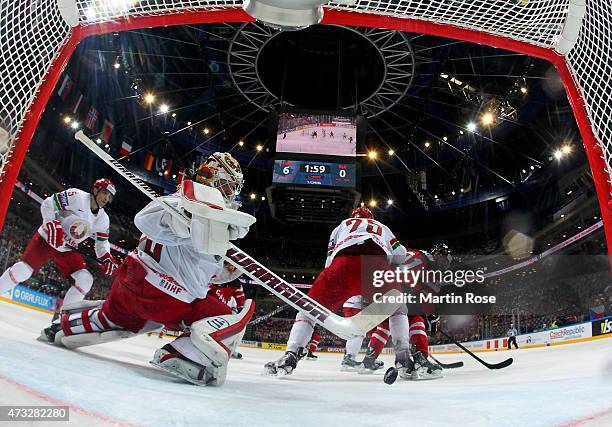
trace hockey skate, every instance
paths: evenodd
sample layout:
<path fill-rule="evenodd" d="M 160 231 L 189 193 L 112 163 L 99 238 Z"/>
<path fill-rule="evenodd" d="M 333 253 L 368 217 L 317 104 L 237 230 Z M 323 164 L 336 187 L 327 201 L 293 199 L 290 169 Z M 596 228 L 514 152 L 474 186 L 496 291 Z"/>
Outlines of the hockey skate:
<path fill-rule="evenodd" d="M 413 379 L 412 374 L 414 370 L 415 365 L 410 356 L 408 350 L 403 350 L 399 351 L 396 351 L 395 367 L 398 371 L 399 376 L 404 379 Z"/>
<path fill-rule="evenodd" d="M 56 344 L 56 336 L 57 338 L 58 344 L 61 339 L 60 337 L 64 335 L 62 331 L 60 323 L 53 323 L 48 327 L 43 329 L 40 335 L 37 339 L 38 341 L 45 342 L 52 344 Z"/>
<path fill-rule="evenodd" d="M 347 354 L 345 354 L 343 359 L 341 363 L 341 371 L 346 372 L 354 372 L 358 370 L 361 364 L 361 363 L 356 361 L 351 355 Z"/>
<path fill-rule="evenodd" d="M 374 359 L 376 358 L 372 355 L 367 354 L 364 358 L 359 368 L 358 373 L 364 375 L 371 374 L 378 370 L 382 369 L 384 366 L 384 362 Z"/>
<path fill-rule="evenodd" d="M 203 386 L 214 386 L 224 382 L 226 371 L 226 366 L 216 367 L 212 365 L 206 367 L 192 361 L 181 354 L 173 348 L 171 344 L 167 344 L 156 351 L 153 358 L 149 363 L 177 377 L 196 385 Z"/>
<path fill-rule="evenodd" d="M 414 360 L 414 370 L 412 373 L 412 378 L 416 380 L 436 379 L 442 377 L 442 369 L 440 366 L 429 361 L 422 352 L 418 351 L 413 354 Z"/>
<path fill-rule="evenodd" d="M 318 356 L 317 356 L 313 353 L 310 351 L 309 351 L 306 356 L 306 359 L 309 360 L 314 360 L 312 361 L 318 360 Z"/>
<path fill-rule="evenodd" d="M 290 375 L 295 369 L 297 365 L 298 359 L 297 354 L 291 351 L 287 351 L 281 358 L 276 361 L 267 362 L 264 366 L 265 374 L 272 376 L 281 376 Z"/>
<path fill-rule="evenodd" d="M 233 353 L 232 351 L 231 358 L 233 359 L 237 359 L 239 360 L 243 358 L 243 356 L 240 352 L 234 351 Z"/>

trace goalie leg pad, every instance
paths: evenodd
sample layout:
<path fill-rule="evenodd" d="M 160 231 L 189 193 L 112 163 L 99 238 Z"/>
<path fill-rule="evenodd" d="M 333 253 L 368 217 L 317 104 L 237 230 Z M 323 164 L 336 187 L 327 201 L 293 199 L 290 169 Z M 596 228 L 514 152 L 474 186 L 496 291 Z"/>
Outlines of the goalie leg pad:
<path fill-rule="evenodd" d="M 242 311 L 236 314 L 223 315 L 205 318 L 194 322 L 191 326 L 191 333 L 190 337 L 193 345 L 205 355 L 217 367 L 221 367 L 227 365 L 231 354 L 240 342 L 255 308 L 255 303 L 251 300 L 247 300 Z"/>

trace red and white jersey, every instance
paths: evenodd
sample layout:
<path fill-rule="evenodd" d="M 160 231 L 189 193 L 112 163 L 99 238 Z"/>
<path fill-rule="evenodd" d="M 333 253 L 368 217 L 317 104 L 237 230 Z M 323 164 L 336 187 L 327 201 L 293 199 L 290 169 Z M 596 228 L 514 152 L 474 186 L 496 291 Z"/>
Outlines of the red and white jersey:
<path fill-rule="evenodd" d="M 61 252 L 66 252 L 78 247 L 81 242 L 88 238 L 93 238 L 95 242 L 95 251 L 98 258 L 110 252 L 109 235 L 109 217 L 102 208 L 95 215 L 91 210 L 91 194 L 76 188 L 70 188 L 64 191 L 53 194 L 44 200 L 41 206 L 41 212 L 43 219 L 43 224 L 38 228 L 38 233 L 48 242 L 47 230 L 44 224 L 54 220 L 59 220 L 62 225 L 64 245 L 56 249 Z"/>
<path fill-rule="evenodd" d="M 143 233 L 138 246 L 130 255 L 140 261 L 147 272 L 146 280 L 155 287 L 179 300 L 189 303 L 196 299 L 205 298 L 209 290 L 212 277 L 221 273 L 223 266 L 222 257 L 205 253 L 197 249 L 203 247 L 206 231 L 199 221 L 192 221 L 190 230 L 181 228 L 172 221 L 171 215 L 155 202 L 151 202 L 135 216 L 134 222 L 137 228 Z M 177 207 L 180 199 L 178 194 L 161 198 L 168 204 Z"/>
<path fill-rule="evenodd" d="M 329 267 L 337 253 L 343 249 L 356 245 L 363 244 L 366 240 L 371 240 L 381 248 L 382 248 L 387 255 L 389 262 L 400 263 L 404 262 L 406 255 L 406 250 L 387 226 L 373 219 L 357 218 L 350 218 L 341 222 L 332 232 L 329 239 L 327 256 L 325 267 Z"/>
<path fill-rule="evenodd" d="M 209 292 L 214 292 L 218 299 L 233 309 L 244 306 L 246 300 L 245 295 L 243 291 L 242 286 L 221 286 L 212 284 Z"/>

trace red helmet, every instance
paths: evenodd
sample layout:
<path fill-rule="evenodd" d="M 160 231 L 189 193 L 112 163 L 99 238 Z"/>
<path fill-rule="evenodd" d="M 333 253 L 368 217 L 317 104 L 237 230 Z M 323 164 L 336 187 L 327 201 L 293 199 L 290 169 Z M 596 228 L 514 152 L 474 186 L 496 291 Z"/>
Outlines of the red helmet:
<path fill-rule="evenodd" d="M 96 189 L 103 189 L 109 191 L 114 197 L 116 193 L 116 190 L 114 185 L 109 179 L 105 178 L 100 178 L 94 182 L 92 188 L 92 192 Z"/>
<path fill-rule="evenodd" d="M 352 218 L 363 218 L 374 219 L 374 216 L 372 212 L 367 207 L 363 206 L 360 206 L 352 210 L 351 217 Z"/>

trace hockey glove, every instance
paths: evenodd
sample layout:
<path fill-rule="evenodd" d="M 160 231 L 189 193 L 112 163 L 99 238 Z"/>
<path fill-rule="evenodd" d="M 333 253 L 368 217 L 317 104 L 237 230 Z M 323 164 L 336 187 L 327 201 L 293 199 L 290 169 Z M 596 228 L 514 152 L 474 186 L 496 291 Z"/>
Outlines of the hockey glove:
<path fill-rule="evenodd" d="M 102 256 L 103 257 L 98 258 L 100 270 L 101 270 L 103 274 L 111 276 L 115 270 L 118 266 L 116 259 L 108 252 Z"/>
<path fill-rule="evenodd" d="M 64 245 L 63 237 L 63 230 L 60 221 L 56 220 L 53 220 L 45 224 L 45 226 L 48 238 L 48 243 L 53 247 L 57 249 L 58 248 Z"/>

